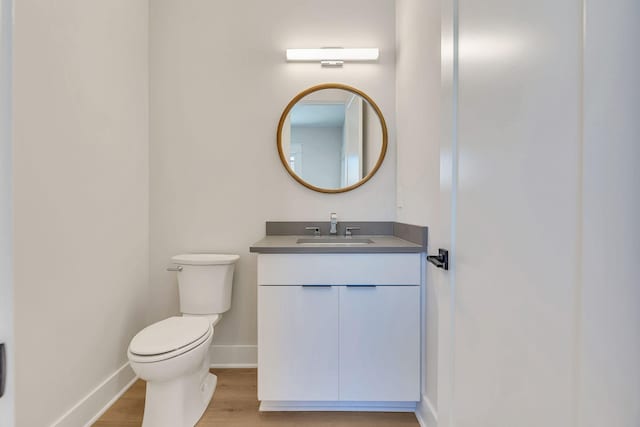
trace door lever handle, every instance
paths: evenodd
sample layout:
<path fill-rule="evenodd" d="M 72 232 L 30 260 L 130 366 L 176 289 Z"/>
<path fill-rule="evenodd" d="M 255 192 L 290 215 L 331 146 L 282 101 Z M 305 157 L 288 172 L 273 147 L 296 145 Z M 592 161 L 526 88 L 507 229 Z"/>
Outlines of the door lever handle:
<path fill-rule="evenodd" d="M 437 267 L 443 269 L 448 272 L 449 268 L 449 259 L 448 250 L 440 248 L 438 251 L 438 255 L 428 255 L 427 258 L 428 261 Z"/>

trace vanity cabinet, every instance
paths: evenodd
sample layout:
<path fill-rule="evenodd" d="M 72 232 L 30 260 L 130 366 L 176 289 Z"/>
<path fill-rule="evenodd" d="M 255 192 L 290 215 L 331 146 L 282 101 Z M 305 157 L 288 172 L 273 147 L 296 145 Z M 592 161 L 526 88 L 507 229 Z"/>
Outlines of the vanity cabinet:
<path fill-rule="evenodd" d="M 414 402 L 420 399 L 420 294 L 421 272 L 420 254 L 407 254 L 260 254 L 258 260 L 258 399 L 264 402 Z"/>

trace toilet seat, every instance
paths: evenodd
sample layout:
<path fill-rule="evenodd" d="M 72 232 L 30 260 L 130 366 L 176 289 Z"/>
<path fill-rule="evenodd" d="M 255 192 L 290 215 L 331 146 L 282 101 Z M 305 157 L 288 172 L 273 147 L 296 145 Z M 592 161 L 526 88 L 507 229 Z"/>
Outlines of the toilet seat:
<path fill-rule="evenodd" d="M 142 330 L 132 339 L 128 351 L 130 360 L 142 363 L 150 363 L 170 359 L 185 353 L 197 347 L 207 340 L 213 333 L 213 328 L 207 319 L 196 317 L 172 317 L 151 325 Z"/>

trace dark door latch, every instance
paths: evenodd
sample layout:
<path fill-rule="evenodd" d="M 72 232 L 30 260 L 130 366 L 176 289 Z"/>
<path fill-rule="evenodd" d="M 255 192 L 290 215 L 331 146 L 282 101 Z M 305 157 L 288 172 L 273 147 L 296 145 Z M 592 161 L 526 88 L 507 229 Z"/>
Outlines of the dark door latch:
<path fill-rule="evenodd" d="M 447 271 L 449 270 L 449 259 L 448 250 L 440 248 L 438 251 L 438 255 L 431 255 L 427 256 L 427 260 L 434 265 L 439 268 L 443 269 Z"/>

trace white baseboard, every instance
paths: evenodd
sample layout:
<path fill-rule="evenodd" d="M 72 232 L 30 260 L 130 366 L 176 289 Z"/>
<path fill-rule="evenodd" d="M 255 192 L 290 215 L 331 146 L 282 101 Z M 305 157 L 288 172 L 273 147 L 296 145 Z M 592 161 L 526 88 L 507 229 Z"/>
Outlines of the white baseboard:
<path fill-rule="evenodd" d="M 115 372 L 95 388 L 51 425 L 51 427 L 67 427 L 90 426 L 138 379 L 130 366 L 128 361 Z"/>
<path fill-rule="evenodd" d="M 210 349 L 210 368 L 257 368 L 257 345 L 221 345 L 213 344 Z"/>
<path fill-rule="evenodd" d="M 418 402 L 415 413 L 419 423 L 421 427 L 438 427 L 437 413 L 434 407 L 428 397 L 422 394 L 422 398 L 420 402 Z"/>
<path fill-rule="evenodd" d="M 259 408 L 260 412 L 281 411 L 343 411 L 386 412 L 416 412 L 416 402 L 348 402 L 344 401 L 326 402 L 300 401 L 262 401 Z"/>

